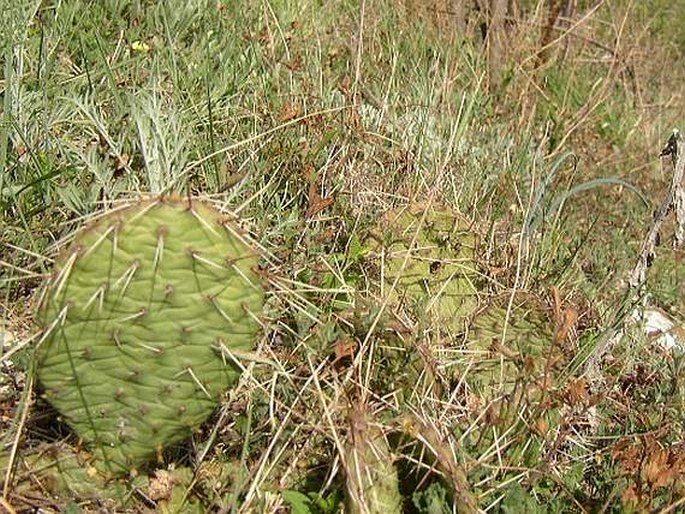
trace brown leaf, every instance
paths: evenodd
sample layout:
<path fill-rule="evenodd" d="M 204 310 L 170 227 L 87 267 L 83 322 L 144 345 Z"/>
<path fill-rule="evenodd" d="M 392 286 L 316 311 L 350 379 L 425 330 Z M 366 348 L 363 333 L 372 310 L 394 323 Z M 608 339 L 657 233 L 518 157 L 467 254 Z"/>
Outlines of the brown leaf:
<path fill-rule="evenodd" d="M 340 360 L 346 357 L 353 358 L 356 352 L 358 347 L 357 342 L 349 338 L 344 338 L 337 340 L 334 347 L 335 361 Z"/>
<path fill-rule="evenodd" d="M 279 118 L 281 122 L 286 122 L 291 120 L 300 116 L 300 112 L 299 108 L 295 103 L 287 101 L 283 106 L 281 113 Z"/>
<path fill-rule="evenodd" d="M 583 377 L 571 381 L 567 388 L 567 401 L 569 405 L 574 406 L 579 404 L 586 405 L 589 403 L 590 396 L 589 396 L 587 380 Z"/>
<path fill-rule="evenodd" d="M 554 341 L 556 345 L 568 340 L 571 333 L 578 319 L 578 313 L 574 308 L 570 307 L 562 311 L 560 319 L 555 328 Z"/>
<path fill-rule="evenodd" d="M 523 361 L 524 367 L 527 373 L 531 374 L 535 371 L 536 367 L 536 363 L 534 358 L 529 355 L 524 357 Z"/>
<path fill-rule="evenodd" d="M 492 403 L 487 407 L 486 412 L 484 418 L 488 426 L 499 426 L 503 423 L 504 419 L 501 415 L 502 406 L 497 403 Z"/>
<path fill-rule="evenodd" d="M 579 317 L 576 309 L 571 306 L 564 308 L 564 301 L 562 298 L 560 290 L 556 287 L 551 287 L 553 318 L 555 327 L 555 331 L 553 339 L 555 346 L 567 340 L 575 325 Z"/>
<path fill-rule="evenodd" d="M 625 490 L 622 495 L 621 502 L 624 506 L 629 506 L 636 507 L 639 503 L 639 497 L 635 490 L 633 485 L 629 485 Z"/>
<path fill-rule="evenodd" d="M 316 181 L 312 181 L 310 185 L 308 196 L 308 207 L 305 213 L 305 218 L 310 218 L 321 212 L 332 205 L 334 202 L 334 197 L 331 195 L 324 197 L 321 196 L 318 191 L 318 186 Z"/>
<path fill-rule="evenodd" d="M 612 449 L 612 457 L 621 467 L 624 473 L 632 475 L 638 470 L 641 462 L 641 452 L 637 447 L 631 444 L 628 440 L 624 439 L 616 443 Z"/>
<path fill-rule="evenodd" d="M 664 487 L 670 484 L 673 477 L 673 471 L 668 464 L 668 451 L 655 445 L 649 449 L 645 462 L 641 471 L 641 475 L 646 482 L 654 488 Z"/>
<path fill-rule="evenodd" d="M 541 417 L 536 420 L 535 426 L 536 430 L 536 431 L 540 436 L 545 437 L 549 429 L 549 425 L 547 421 L 542 417 Z"/>

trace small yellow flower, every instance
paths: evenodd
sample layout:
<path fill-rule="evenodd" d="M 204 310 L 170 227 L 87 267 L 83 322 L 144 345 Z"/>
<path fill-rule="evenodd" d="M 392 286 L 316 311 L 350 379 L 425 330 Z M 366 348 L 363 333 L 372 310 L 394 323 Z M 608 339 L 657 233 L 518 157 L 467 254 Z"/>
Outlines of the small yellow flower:
<path fill-rule="evenodd" d="M 139 40 L 135 40 L 137 41 L 132 42 L 131 47 L 132 50 L 136 52 L 143 53 L 148 53 L 150 50 L 150 46 L 146 43 Z"/>

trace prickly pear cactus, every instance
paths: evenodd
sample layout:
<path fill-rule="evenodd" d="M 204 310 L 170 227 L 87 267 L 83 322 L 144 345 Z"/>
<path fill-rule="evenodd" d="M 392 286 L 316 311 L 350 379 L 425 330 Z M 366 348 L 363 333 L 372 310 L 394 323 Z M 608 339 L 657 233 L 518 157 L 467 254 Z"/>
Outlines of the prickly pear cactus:
<path fill-rule="evenodd" d="M 350 415 L 350 424 L 348 436 L 343 445 L 343 460 L 346 472 L 346 511 L 350 514 L 398 514 L 402 511 L 402 498 L 399 491 L 399 480 L 387 442 L 382 432 L 362 406 L 357 405 L 352 408 Z"/>
<path fill-rule="evenodd" d="M 464 366 L 455 366 L 455 370 L 468 369 L 466 381 L 485 398 L 503 392 L 510 392 L 523 377 L 533 378 L 542 373 L 553 346 L 554 327 L 540 301 L 529 295 L 519 294 L 513 303 L 507 316 L 508 295 L 502 295 L 471 318 L 463 343 L 464 357 Z"/>
<path fill-rule="evenodd" d="M 476 307 L 479 276 L 475 258 L 476 254 L 477 237 L 469 223 L 462 215 L 444 206 L 415 203 L 390 210 L 383 217 L 366 243 L 367 254 L 373 256 L 382 267 L 382 287 L 386 292 L 396 283 L 395 289 L 390 292 L 392 303 L 401 303 L 429 316 L 429 320 L 454 331 L 462 331 L 466 317 Z"/>
<path fill-rule="evenodd" d="M 132 512 L 133 499 L 130 490 L 130 486 L 145 490 L 148 478 L 142 474 L 130 480 L 109 480 L 105 477 L 93 472 L 89 462 L 93 458 L 84 452 L 76 450 L 61 441 L 53 444 L 41 443 L 29 450 L 22 451 L 22 456 L 16 463 L 10 501 L 16 512 L 29 512 L 35 509 L 35 499 L 49 497 L 53 512 L 68 512 L 67 502 L 76 505 L 77 501 L 86 508 L 76 512 L 89 512 L 87 505 L 90 501 L 97 502 L 101 512 Z M 4 452 L 0 457 L 0 471 L 6 473 L 9 465 L 9 452 Z"/>
<path fill-rule="evenodd" d="M 37 315 L 44 327 L 44 336 L 36 351 L 37 372 L 46 397 L 110 473 L 129 472 L 159 454 L 163 448 L 183 440 L 214 411 L 221 393 L 234 384 L 239 374 L 235 353 L 252 351 L 258 327 L 257 317 L 262 309 L 264 293 L 255 270 L 259 259 L 241 235 L 217 210 L 205 203 L 175 197 L 145 201 L 111 212 L 80 233 L 60 258 L 44 289 Z"/>

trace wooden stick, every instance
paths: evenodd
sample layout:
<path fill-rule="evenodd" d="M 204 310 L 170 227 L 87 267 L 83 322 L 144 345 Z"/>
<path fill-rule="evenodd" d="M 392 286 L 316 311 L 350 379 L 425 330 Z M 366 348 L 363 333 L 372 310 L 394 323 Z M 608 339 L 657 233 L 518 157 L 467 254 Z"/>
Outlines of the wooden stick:
<path fill-rule="evenodd" d="M 656 213 L 649 231 L 644 241 L 637 262 L 630 275 L 629 280 L 630 287 L 637 289 L 641 287 L 645 281 L 647 269 L 651 266 L 655 256 L 655 248 L 659 241 L 659 235 L 661 227 L 668 215 L 674 209 L 676 213 L 677 227 L 674 239 L 674 248 L 682 245 L 685 232 L 685 186 L 682 181 L 685 173 L 685 142 L 677 129 L 673 132 L 659 157 L 671 156 L 673 171 L 672 183 L 667 196 Z"/>

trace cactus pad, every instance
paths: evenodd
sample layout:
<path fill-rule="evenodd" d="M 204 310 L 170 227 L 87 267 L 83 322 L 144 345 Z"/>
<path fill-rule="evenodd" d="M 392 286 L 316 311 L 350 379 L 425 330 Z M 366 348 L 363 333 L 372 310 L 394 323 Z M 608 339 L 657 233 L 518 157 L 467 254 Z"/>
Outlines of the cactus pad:
<path fill-rule="evenodd" d="M 350 514 L 396 514 L 402 512 L 402 498 L 400 494 L 398 476 L 388 444 L 380 428 L 373 420 L 368 412 L 360 404 L 351 408 L 349 433 L 342 447 L 343 461 L 346 472 L 346 511 Z"/>
<path fill-rule="evenodd" d="M 36 352 L 38 375 L 47 399 L 111 474 L 130 471 L 158 455 L 162 449 L 188 437 L 215 409 L 220 395 L 235 382 L 239 374 L 234 354 L 253 350 L 258 324 L 256 317 L 263 305 L 264 293 L 255 270 L 259 258 L 240 234 L 217 210 L 205 203 L 173 197 L 140 202 L 108 213 L 78 235 L 60 258 L 43 291 L 37 314 L 44 327 L 44 337 Z"/>
<path fill-rule="evenodd" d="M 464 348 L 464 366 L 454 366 L 455 371 L 468 369 L 467 381 L 474 389 L 487 398 L 503 392 L 511 392 L 524 376 L 532 379 L 543 372 L 553 346 L 554 328 L 541 302 L 533 296 L 520 293 L 516 297 L 507 316 L 508 295 L 504 295 L 493 300 L 490 305 L 482 309 L 471 319 L 463 342 Z"/>
<path fill-rule="evenodd" d="M 393 209 L 385 214 L 366 243 L 367 252 L 381 257 L 383 282 L 382 287 L 387 291 L 396 283 L 395 289 L 390 292 L 392 303 L 413 307 L 416 312 L 424 313 L 429 316 L 429 320 L 458 332 L 464 328 L 465 319 L 477 305 L 477 298 L 479 275 L 475 259 L 476 255 L 477 237 L 467 219 L 458 213 L 444 206 L 415 203 L 406 206 Z"/>

